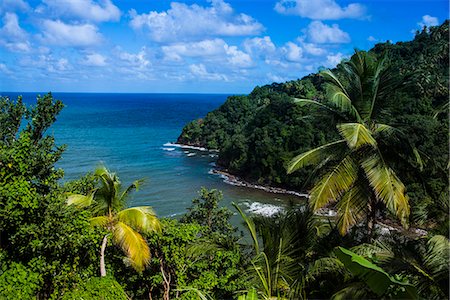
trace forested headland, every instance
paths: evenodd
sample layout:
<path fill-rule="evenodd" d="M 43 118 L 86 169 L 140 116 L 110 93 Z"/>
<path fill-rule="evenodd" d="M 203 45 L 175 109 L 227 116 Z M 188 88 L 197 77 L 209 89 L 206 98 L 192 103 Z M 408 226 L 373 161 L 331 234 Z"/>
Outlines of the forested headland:
<path fill-rule="evenodd" d="M 222 192 L 203 188 L 188 210 L 180 219 L 160 218 L 150 206 L 130 207 L 129 196 L 138 192 L 143 182 L 137 173 L 131 185 L 124 185 L 119 175 L 103 165 L 75 181 L 63 181 L 65 171 L 54 167 L 66 149 L 47 133 L 65 105 L 50 94 L 38 96 L 35 106 L 27 107 L 21 99 L 0 98 L 0 299 L 353 299 L 449 299 L 449 265 L 448 138 L 449 134 L 448 105 L 448 20 L 443 25 L 424 29 L 411 42 L 378 44 L 368 52 L 359 51 L 332 70 L 325 70 L 299 80 L 255 88 L 249 96 L 232 96 L 217 110 L 185 126 L 178 142 L 219 150 L 219 162 L 222 167 L 251 181 L 310 192 L 308 204 L 294 205 L 270 217 L 248 216 L 237 204 L 230 208 L 220 206 Z M 243 235 L 229 221 L 233 214 L 239 214 L 251 242 L 244 242 Z M 323 218 L 314 213 L 323 206 L 336 209 L 337 217 Z M 385 233 L 379 222 L 388 222 L 397 229 Z M 422 228 L 424 233 L 419 235 L 408 228 Z"/>

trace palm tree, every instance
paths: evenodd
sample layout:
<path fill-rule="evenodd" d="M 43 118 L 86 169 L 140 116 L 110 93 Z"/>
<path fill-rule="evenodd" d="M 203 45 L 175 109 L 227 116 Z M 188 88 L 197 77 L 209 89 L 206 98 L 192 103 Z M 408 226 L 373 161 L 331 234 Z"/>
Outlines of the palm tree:
<path fill-rule="evenodd" d="M 382 204 L 401 221 L 403 226 L 407 228 L 410 209 L 408 198 L 405 192 L 405 186 L 387 162 L 382 145 L 397 139 L 402 138 L 399 130 L 389 125 L 377 122 L 383 115 L 385 106 L 388 99 L 387 94 L 393 87 L 394 83 L 386 66 L 385 59 L 378 60 L 366 52 L 356 51 L 349 61 L 343 62 L 337 72 L 326 70 L 320 74 L 325 78 L 328 98 L 324 101 L 320 101 L 305 99 L 295 99 L 300 105 L 311 104 L 335 113 L 344 121 L 337 126 L 341 139 L 302 153 L 291 160 L 287 168 L 287 172 L 291 173 L 306 166 L 315 165 L 326 174 L 314 184 L 310 194 L 309 202 L 314 212 L 333 202 L 337 202 L 338 227 L 341 234 L 346 234 L 351 227 L 366 218 L 369 239 L 371 239 L 377 208 Z M 414 151 L 416 157 L 420 162 L 418 152 Z"/>
<path fill-rule="evenodd" d="M 142 271 L 149 262 L 150 258 L 150 250 L 144 238 L 139 232 L 146 233 L 157 232 L 161 232 L 161 226 L 159 221 L 151 207 L 146 206 L 125 208 L 127 198 L 133 190 L 138 190 L 142 180 L 137 180 L 124 190 L 116 174 L 112 173 L 103 166 L 95 170 L 95 177 L 99 179 L 100 187 L 87 195 L 83 195 L 73 194 L 68 197 L 68 205 L 76 205 L 80 207 L 89 207 L 92 212 L 94 217 L 90 220 L 92 225 L 102 227 L 109 232 L 103 238 L 100 255 L 100 272 L 102 277 L 106 276 L 105 257 L 105 251 L 107 244 L 109 235 L 112 235 L 113 242 L 120 247 L 126 254 L 132 266 L 138 271 Z"/>

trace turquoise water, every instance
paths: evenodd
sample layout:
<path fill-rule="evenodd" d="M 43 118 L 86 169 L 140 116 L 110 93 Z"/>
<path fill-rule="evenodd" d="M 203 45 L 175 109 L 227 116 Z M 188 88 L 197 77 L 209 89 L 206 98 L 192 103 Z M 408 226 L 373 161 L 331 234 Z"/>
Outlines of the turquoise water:
<path fill-rule="evenodd" d="M 271 213 L 290 201 L 302 201 L 298 197 L 269 193 L 262 191 L 225 184 L 220 176 L 209 174 L 215 162 L 214 153 L 179 148 L 167 144 L 176 140 L 185 124 L 194 119 L 205 116 L 209 112 L 220 106 L 226 99 L 227 95 L 215 94 L 97 94 L 75 93 L 54 93 L 54 98 L 62 100 L 66 106 L 48 133 L 55 136 L 57 144 L 67 144 L 67 149 L 57 166 L 65 170 L 65 180 L 75 179 L 94 169 L 98 164 L 103 163 L 111 170 L 117 172 L 123 183 L 129 183 L 140 178 L 146 178 L 144 186 L 131 199 L 131 205 L 152 205 L 159 216 L 177 216 L 183 213 L 202 186 L 222 190 L 224 195 L 224 205 L 230 206 L 232 201 L 239 203 L 244 209 L 258 213 Z M 21 93 L 26 103 L 31 104 L 35 102 L 36 93 Z M 15 98 L 18 93 L 1 93 Z"/>

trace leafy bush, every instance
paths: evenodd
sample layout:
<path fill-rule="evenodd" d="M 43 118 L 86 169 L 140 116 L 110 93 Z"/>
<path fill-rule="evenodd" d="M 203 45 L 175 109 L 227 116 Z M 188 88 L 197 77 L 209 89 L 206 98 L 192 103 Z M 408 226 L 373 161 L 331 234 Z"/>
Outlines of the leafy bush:
<path fill-rule="evenodd" d="M 77 288 L 71 291 L 66 293 L 62 296 L 62 300 L 82 300 L 87 299 L 110 300 L 127 300 L 128 298 L 122 287 L 114 278 L 108 277 L 94 277 L 87 279 L 84 283 L 79 284 Z"/>
<path fill-rule="evenodd" d="M 40 288 L 42 283 L 42 278 L 40 274 L 31 271 L 26 267 L 20 263 L 12 262 L 6 269 L 1 270 L 0 281 L 0 299 L 12 299 L 10 300 L 21 299 L 25 300 L 28 299 L 36 299 L 36 295 Z"/>

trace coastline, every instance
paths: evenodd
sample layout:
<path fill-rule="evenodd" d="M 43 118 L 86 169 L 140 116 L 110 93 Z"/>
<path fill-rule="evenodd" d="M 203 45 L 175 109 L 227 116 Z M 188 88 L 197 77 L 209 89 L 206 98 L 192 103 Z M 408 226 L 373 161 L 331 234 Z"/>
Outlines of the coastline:
<path fill-rule="evenodd" d="M 244 187 L 249 188 L 262 190 L 270 193 L 283 194 L 288 194 L 303 198 L 309 198 L 308 194 L 286 189 L 269 186 L 255 184 L 244 180 L 237 176 L 230 173 L 223 169 L 214 169 L 210 170 L 210 174 L 220 175 L 224 180 L 224 182 L 231 185 Z"/>
<path fill-rule="evenodd" d="M 270 186 L 260 185 L 246 181 L 238 176 L 229 173 L 228 170 L 216 166 L 207 173 L 220 176 L 226 184 L 248 188 L 262 190 L 269 193 L 280 194 L 287 194 L 296 196 L 300 198 L 309 199 L 309 194 L 299 192 Z M 407 230 L 387 220 L 380 221 L 376 221 L 375 227 L 380 231 L 381 235 L 388 235 L 392 232 L 403 232 L 418 237 L 426 236 L 428 233 L 427 231 L 419 228 L 410 228 Z M 167 143 L 163 146 L 168 146 L 207 152 L 219 152 L 219 150 L 213 149 L 213 150 L 202 147 L 173 143 Z M 316 215 L 320 217 L 332 218 L 336 217 L 337 213 L 334 209 L 328 207 L 324 207 L 314 213 Z"/>

